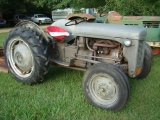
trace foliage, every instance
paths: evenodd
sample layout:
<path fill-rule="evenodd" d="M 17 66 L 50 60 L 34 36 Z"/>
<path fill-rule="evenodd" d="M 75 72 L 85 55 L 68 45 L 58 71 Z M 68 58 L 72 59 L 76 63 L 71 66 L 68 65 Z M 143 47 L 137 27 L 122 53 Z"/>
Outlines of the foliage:
<path fill-rule="evenodd" d="M 53 4 L 52 2 L 53 5 L 52 6 L 53 11 L 55 9 L 57 9 L 63 8 L 70 7 L 69 5 L 71 1 L 72 0 L 52 0 Z"/>
<path fill-rule="evenodd" d="M 12 19 L 13 15 L 16 14 L 24 13 L 30 15 L 37 13 L 42 13 L 46 14 L 44 13 L 50 14 L 52 9 L 52 1 L 46 0 L 48 1 L 44 0 L 0 0 L 0 11 L 6 19 Z"/>
<path fill-rule="evenodd" d="M 156 15 L 160 15 L 159 10 L 160 12 L 160 1 L 158 0 L 106 0 L 106 6 L 108 10 L 109 11 L 113 10 L 118 12 L 123 15 L 149 15 L 147 16 Z"/>
<path fill-rule="evenodd" d="M 123 15 L 160 15 L 159 10 L 160 12 L 160 1 L 158 0 L 98 0 L 91 0 L 93 1 L 85 0 L 0 0 L 0 17 L 2 13 L 4 17 L 8 16 L 10 17 L 18 13 L 25 13 L 29 15 L 31 14 L 38 13 L 43 13 L 49 15 L 51 15 L 51 11 L 55 9 L 62 8 L 70 7 L 75 8 L 98 8 L 100 11 L 105 9 L 108 11 L 113 10 L 117 11 Z"/>
<path fill-rule="evenodd" d="M 116 11 L 117 11 L 123 15 L 155 15 L 159 15 L 160 7 L 160 1 L 158 0 L 103 0 L 99 1 L 95 0 L 90 1 L 82 0 L 56 0 L 60 2 L 58 3 L 57 1 L 56 5 L 52 3 L 54 5 L 53 8 L 54 9 L 60 8 L 64 8 L 68 6 L 75 8 L 96 8 L 100 11 L 102 11 L 106 10 L 107 12 L 115 10 Z M 53 3 L 54 0 L 52 0 Z"/>
<path fill-rule="evenodd" d="M 100 1 L 96 0 L 91 0 L 93 1 L 89 0 L 71 0 L 70 4 L 72 7 L 83 8 L 96 8 L 100 6 L 104 6 L 105 4 L 105 0 L 98 0 Z"/>
<path fill-rule="evenodd" d="M 9 32 L 4 32 L 6 33 L 0 33 L 0 46 L 3 46 L 5 39 L 8 33 Z"/>

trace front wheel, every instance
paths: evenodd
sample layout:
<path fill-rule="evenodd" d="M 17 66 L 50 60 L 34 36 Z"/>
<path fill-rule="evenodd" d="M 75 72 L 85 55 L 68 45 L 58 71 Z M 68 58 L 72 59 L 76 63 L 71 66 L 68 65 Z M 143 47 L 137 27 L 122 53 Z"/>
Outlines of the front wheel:
<path fill-rule="evenodd" d="M 128 99 L 129 95 L 130 87 L 128 79 L 124 73 L 118 68 L 117 67 L 110 64 L 103 63 L 99 63 L 92 66 L 85 74 L 83 80 L 83 88 L 84 94 L 90 103 L 101 108 L 107 109 L 114 110 L 116 111 L 121 109 L 126 103 Z"/>
<path fill-rule="evenodd" d="M 46 41 L 45 40 L 42 36 L 38 34 L 38 31 L 30 29 L 31 28 L 21 27 L 17 27 L 19 28 L 14 28 L 9 34 L 6 40 L 5 45 L 5 56 L 6 62 L 8 66 L 9 71 L 13 74 L 12 75 L 18 79 L 18 81 L 29 84 L 34 84 L 40 82 L 42 82 L 45 74 L 47 73 L 49 65 L 49 58 L 48 54 L 49 50 L 49 46 L 48 46 Z"/>

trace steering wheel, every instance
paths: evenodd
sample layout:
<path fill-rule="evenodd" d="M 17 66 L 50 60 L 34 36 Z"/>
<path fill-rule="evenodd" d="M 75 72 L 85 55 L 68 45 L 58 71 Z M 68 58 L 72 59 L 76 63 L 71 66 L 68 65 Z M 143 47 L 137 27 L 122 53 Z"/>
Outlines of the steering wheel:
<path fill-rule="evenodd" d="M 65 26 L 69 26 L 76 25 L 82 22 L 87 21 L 87 17 L 83 17 L 82 19 L 82 17 L 78 17 L 78 18 L 73 19 L 66 23 Z"/>

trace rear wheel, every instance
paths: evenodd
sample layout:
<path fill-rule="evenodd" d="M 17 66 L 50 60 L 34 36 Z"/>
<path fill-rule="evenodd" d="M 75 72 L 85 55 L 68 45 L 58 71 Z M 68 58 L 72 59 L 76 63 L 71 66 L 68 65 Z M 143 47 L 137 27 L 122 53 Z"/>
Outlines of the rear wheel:
<path fill-rule="evenodd" d="M 145 78 L 149 73 L 151 69 L 151 60 L 152 60 L 150 55 L 146 53 L 148 52 L 145 51 L 143 63 L 142 69 L 141 73 L 135 78 L 141 79 Z"/>
<path fill-rule="evenodd" d="M 126 103 L 128 99 L 130 90 L 130 87 L 129 82 L 125 74 L 118 68 L 110 64 L 100 63 L 92 66 L 85 74 L 83 80 L 83 88 L 84 94 L 90 103 L 101 108 L 107 109 L 114 110 L 116 111 L 121 109 Z"/>
<path fill-rule="evenodd" d="M 145 50 L 149 57 L 152 59 L 152 48 L 147 44 L 149 43 L 146 43 Z"/>
<path fill-rule="evenodd" d="M 8 36 L 5 43 L 5 54 L 6 62 L 8 66 L 9 70 L 13 75 L 15 77 L 19 80 L 18 81 L 25 83 L 30 84 L 30 85 L 35 83 L 42 82 L 45 74 L 48 72 L 49 62 L 49 58 L 48 54 L 49 50 L 49 46 L 45 40 L 40 36 L 36 30 L 33 30 L 29 28 L 23 27 L 20 27 L 13 29 Z"/>

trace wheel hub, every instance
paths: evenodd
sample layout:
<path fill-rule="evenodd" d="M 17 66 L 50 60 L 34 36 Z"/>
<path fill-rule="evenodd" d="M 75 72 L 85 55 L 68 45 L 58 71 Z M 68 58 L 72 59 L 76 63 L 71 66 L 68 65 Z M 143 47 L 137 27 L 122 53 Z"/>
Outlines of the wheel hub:
<path fill-rule="evenodd" d="M 110 82 L 106 79 L 108 78 L 100 77 L 97 81 L 96 83 L 98 84 L 95 84 L 95 91 L 98 96 L 103 99 L 108 100 L 113 98 L 116 92 L 115 89 L 114 84 L 113 86 L 112 82 Z"/>
<path fill-rule="evenodd" d="M 92 93 L 93 96 L 100 101 L 107 101 L 105 102 L 109 101 L 113 101 L 112 100 L 116 99 L 117 93 L 116 88 L 117 90 L 115 82 L 112 81 L 114 80 L 110 77 L 106 75 L 101 74 L 103 75 L 98 74 L 100 75 L 96 75 L 92 78 L 91 82 L 91 86 L 90 86 Z"/>
<path fill-rule="evenodd" d="M 99 96 L 103 98 L 105 98 L 109 95 L 109 91 L 107 90 L 109 90 L 107 85 L 105 84 L 100 84 L 99 86 L 98 84 L 98 89 L 96 90 Z"/>
<path fill-rule="evenodd" d="M 14 53 L 12 54 L 14 54 L 13 58 L 17 67 L 19 67 L 23 72 L 27 72 L 31 70 L 32 64 L 32 57 L 30 51 L 26 45 L 22 42 L 16 45 L 15 46 Z"/>
<path fill-rule="evenodd" d="M 23 57 L 21 53 L 17 52 L 15 55 L 15 59 L 16 58 L 18 63 L 21 64 L 23 64 Z"/>

